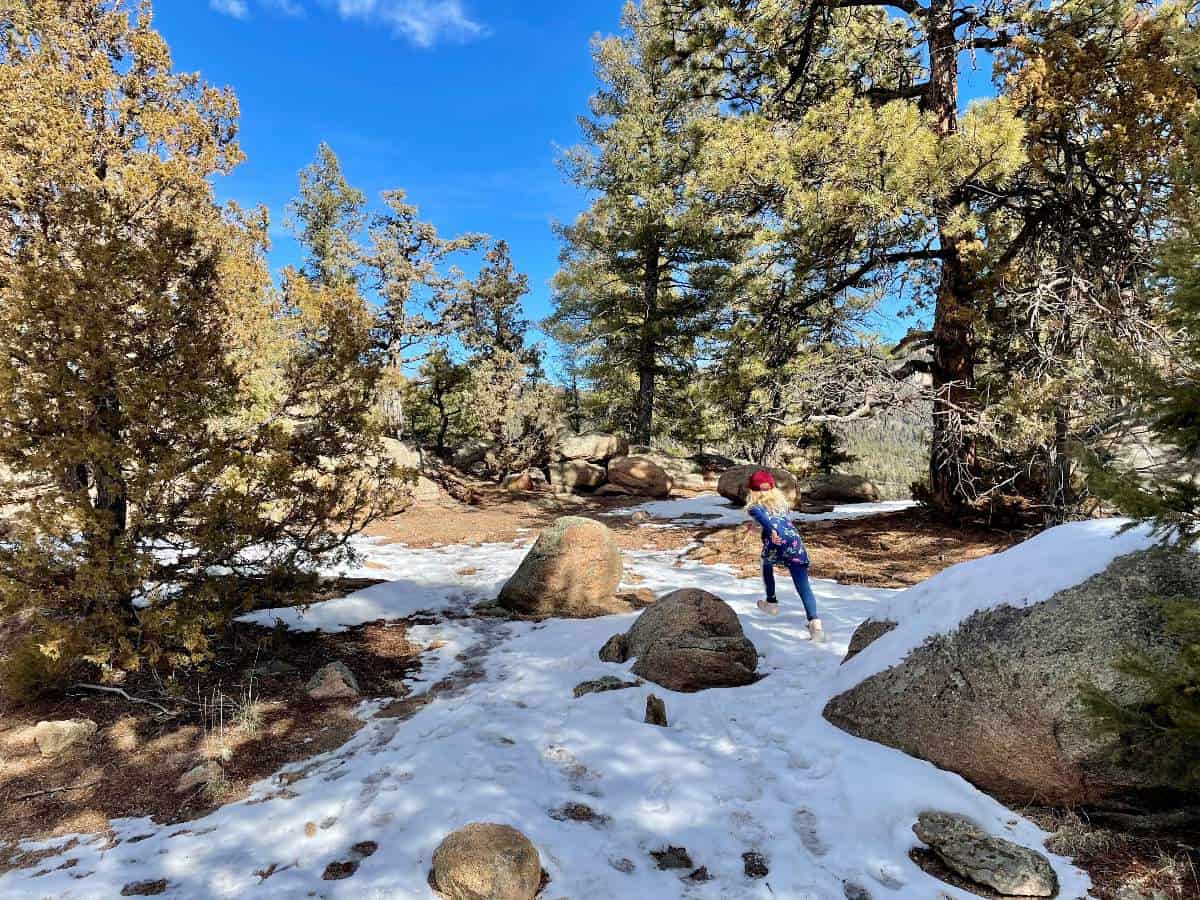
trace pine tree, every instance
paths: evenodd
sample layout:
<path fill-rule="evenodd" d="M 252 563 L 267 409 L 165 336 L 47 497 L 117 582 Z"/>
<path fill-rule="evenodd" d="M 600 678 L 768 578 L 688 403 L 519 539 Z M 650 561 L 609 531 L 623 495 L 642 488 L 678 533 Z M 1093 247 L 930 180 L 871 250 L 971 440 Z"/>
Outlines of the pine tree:
<path fill-rule="evenodd" d="M 25 506 L 14 510 L 0 553 L 0 605 L 37 611 L 37 643 L 25 655 L 74 663 L 82 656 L 100 668 L 128 668 L 166 657 L 177 663 L 204 656 L 208 637 L 264 576 L 295 580 L 317 559 L 346 554 L 348 537 L 388 506 L 394 487 L 390 465 L 372 459 L 374 429 L 368 400 L 373 387 L 372 318 L 362 305 L 307 292 L 282 302 L 271 287 L 264 260 L 266 216 L 215 205 L 209 177 L 230 171 L 241 159 L 236 138 L 238 106 L 233 95 L 173 70 L 167 45 L 153 29 L 147 2 L 131 12 L 123 0 L 1 1 L 0 13 L 0 297 L 0 466 L 34 489 Z"/>
<path fill-rule="evenodd" d="M 703 88 L 689 73 L 669 67 L 655 26 L 662 13 L 654 1 L 625 7 L 625 36 L 596 41 L 593 52 L 601 88 L 591 101 L 592 117 L 580 119 L 590 147 L 570 152 L 563 162 L 574 183 L 597 194 L 596 200 L 574 223 L 561 229 L 564 246 L 561 269 L 554 282 L 556 310 L 548 327 L 584 349 L 592 391 L 608 394 L 610 425 L 629 432 L 636 443 L 648 444 L 657 431 L 653 417 L 664 405 L 660 392 L 666 382 L 682 387 L 694 365 L 696 341 L 709 325 L 712 300 L 709 283 L 727 265 L 737 249 L 721 237 L 721 222 L 688 187 L 702 143 L 705 119 L 713 113 L 713 103 L 702 98 Z"/>

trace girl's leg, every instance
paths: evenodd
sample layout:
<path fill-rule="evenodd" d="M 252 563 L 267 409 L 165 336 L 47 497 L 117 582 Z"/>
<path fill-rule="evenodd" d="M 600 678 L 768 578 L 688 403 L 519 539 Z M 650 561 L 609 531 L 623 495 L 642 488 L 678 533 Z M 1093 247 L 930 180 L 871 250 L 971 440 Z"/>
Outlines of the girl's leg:
<path fill-rule="evenodd" d="M 772 603 L 776 602 L 776 587 L 773 564 L 767 560 L 763 560 L 762 567 L 762 575 L 766 591 L 766 598 L 767 602 Z"/>
<path fill-rule="evenodd" d="M 793 564 L 788 566 L 796 589 L 803 603 L 807 617 L 810 621 L 819 619 L 816 604 L 816 599 L 811 588 L 808 575 L 808 564 Z"/>

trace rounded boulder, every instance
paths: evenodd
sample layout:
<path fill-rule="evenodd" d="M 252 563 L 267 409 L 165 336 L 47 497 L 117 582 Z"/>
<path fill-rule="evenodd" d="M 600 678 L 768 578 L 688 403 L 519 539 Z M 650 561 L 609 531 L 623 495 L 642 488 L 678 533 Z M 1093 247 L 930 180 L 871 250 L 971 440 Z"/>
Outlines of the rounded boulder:
<path fill-rule="evenodd" d="M 632 673 L 666 688 L 682 692 L 694 692 L 711 688 L 742 686 L 756 681 L 757 650 L 744 634 L 737 616 L 731 607 L 717 596 L 699 589 L 687 588 L 664 596 L 641 614 L 627 634 L 606 644 L 607 658 L 617 662 L 637 657 Z"/>
<path fill-rule="evenodd" d="M 499 606 L 518 614 L 541 617 L 586 618 L 629 611 L 629 604 L 615 597 L 624 570 L 620 550 L 611 531 L 600 522 L 580 517 L 562 517 L 542 532 L 516 572 L 503 587 L 497 602 Z"/>
<path fill-rule="evenodd" d="M 444 900 L 533 900 L 541 885 L 541 867 L 539 853 L 525 835 L 510 826 L 491 823 L 472 823 L 448 835 L 434 853 L 430 883 Z"/>
<path fill-rule="evenodd" d="M 660 498 L 668 496 L 673 486 L 673 479 L 663 466 L 648 456 L 624 456 L 611 461 L 608 466 L 607 475 L 610 483 L 625 488 L 638 495 Z"/>

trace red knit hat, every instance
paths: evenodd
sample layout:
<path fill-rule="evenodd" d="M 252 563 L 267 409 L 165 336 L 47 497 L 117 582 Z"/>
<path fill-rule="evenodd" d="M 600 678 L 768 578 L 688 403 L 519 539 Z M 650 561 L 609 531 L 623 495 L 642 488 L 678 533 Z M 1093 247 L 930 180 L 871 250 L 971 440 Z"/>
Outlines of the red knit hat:
<path fill-rule="evenodd" d="M 768 471 L 762 470 L 758 470 L 751 475 L 748 484 L 749 488 L 754 491 L 763 491 L 771 489 L 775 487 L 775 483 L 773 477 Z"/>

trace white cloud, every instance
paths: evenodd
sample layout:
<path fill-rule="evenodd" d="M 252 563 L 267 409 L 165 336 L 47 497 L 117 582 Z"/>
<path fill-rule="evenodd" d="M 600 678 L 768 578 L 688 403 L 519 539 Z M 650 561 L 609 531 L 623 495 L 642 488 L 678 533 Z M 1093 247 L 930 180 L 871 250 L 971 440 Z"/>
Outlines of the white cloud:
<path fill-rule="evenodd" d="M 336 0 L 337 11 L 344 18 L 383 22 L 390 26 L 396 34 L 404 37 L 421 47 L 429 47 L 444 39 L 463 41 L 485 36 L 486 28 L 471 18 L 460 0 Z"/>
<path fill-rule="evenodd" d="M 396 34 L 421 47 L 430 47 L 444 40 L 464 42 L 487 35 L 485 26 L 471 18 L 462 0 L 316 0 L 321 4 L 334 10 L 344 19 L 383 24 Z M 306 15 L 306 0 L 257 0 L 258 5 L 265 9 L 295 17 Z M 248 19 L 250 12 L 250 0 L 208 0 L 213 10 L 240 20 Z"/>
<path fill-rule="evenodd" d="M 230 16 L 237 19 L 243 19 L 247 18 L 249 12 L 246 0 L 210 0 L 209 4 L 212 9 L 222 14 Z"/>

